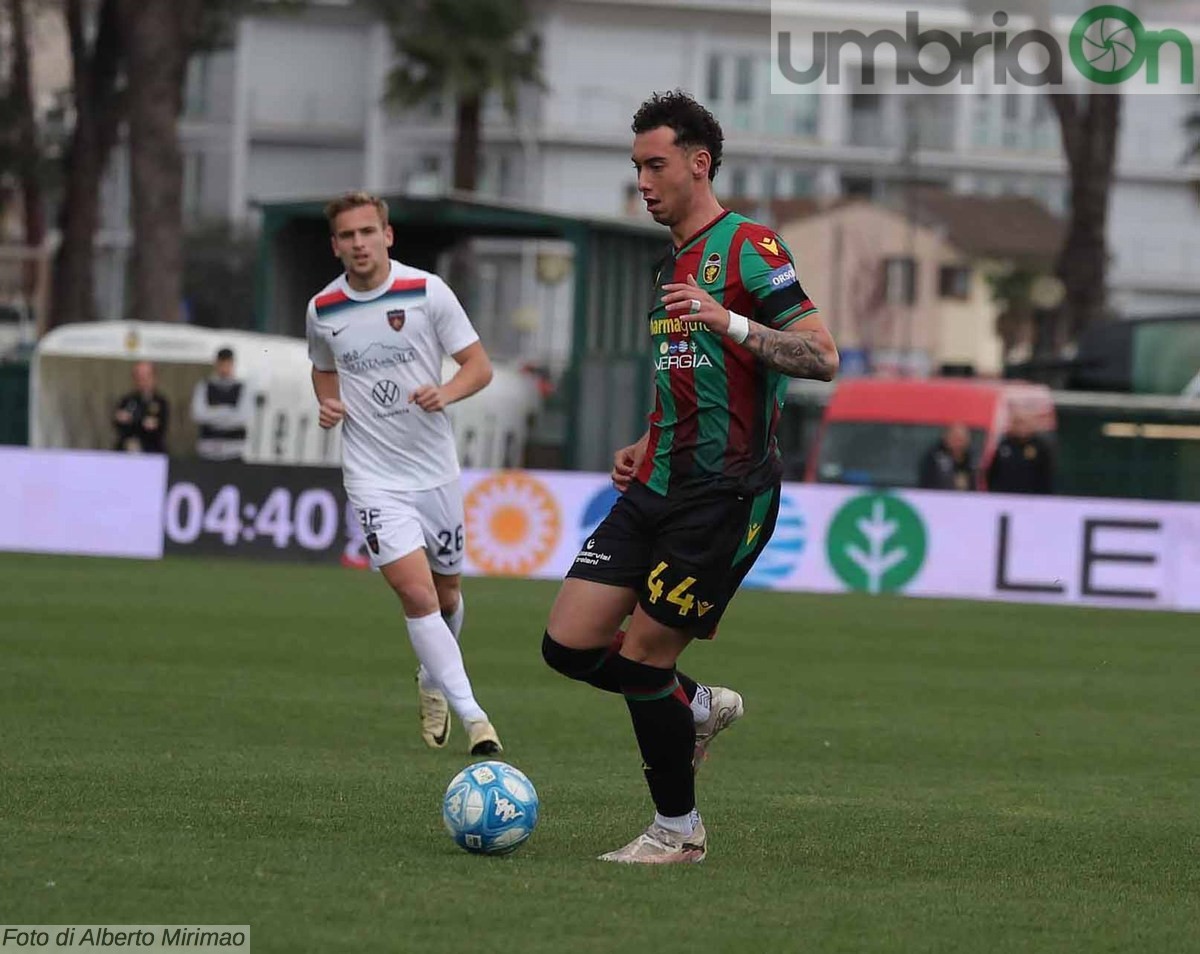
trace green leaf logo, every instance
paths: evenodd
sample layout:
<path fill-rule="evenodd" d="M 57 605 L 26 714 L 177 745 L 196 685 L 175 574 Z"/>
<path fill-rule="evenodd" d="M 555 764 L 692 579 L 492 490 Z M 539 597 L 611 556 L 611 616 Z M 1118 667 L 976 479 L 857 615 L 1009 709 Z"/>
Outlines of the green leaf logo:
<path fill-rule="evenodd" d="M 871 593 L 899 591 L 914 579 L 924 563 L 927 547 L 927 535 L 924 523 L 917 511 L 901 499 L 889 494 L 867 494 L 850 500 L 835 514 L 827 535 L 827 553 L 831 566 L 840 579 L 853 590 Z"/>

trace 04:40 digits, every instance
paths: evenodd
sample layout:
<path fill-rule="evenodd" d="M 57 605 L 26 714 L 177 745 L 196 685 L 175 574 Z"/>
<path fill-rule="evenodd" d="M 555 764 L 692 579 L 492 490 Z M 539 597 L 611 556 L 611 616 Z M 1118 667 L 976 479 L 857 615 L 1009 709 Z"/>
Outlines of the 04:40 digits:
<path fill-rule="evenodd" d="M 231 484 L 223 485 L 206 507 L 200 487 L 182 480 L 170 487 L 165 500 L 164 528 L 167 537 L 176 544 L 193 544 L 202 532 L 219 535 L 225 545 L 232 546 L 261 538 L 270 539 L 276 548 L 284 549 L 293 542 L 306 550 L 325 550 L 336 541 L 339 527 L 338 503 L 330 491 L 318 488 L 303 491 L 294 498 L 287 488 L 274 488 L 260 506 L 250 503 L 242 504 L 239 488 Z"/>

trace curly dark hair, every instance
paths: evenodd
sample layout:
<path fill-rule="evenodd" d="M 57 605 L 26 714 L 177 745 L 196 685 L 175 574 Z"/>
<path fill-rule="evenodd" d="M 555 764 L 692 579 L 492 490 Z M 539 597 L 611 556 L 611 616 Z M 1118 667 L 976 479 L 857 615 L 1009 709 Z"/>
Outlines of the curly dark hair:
<path fill-rule="evenodd" d="M 722 161 L 723 132 L 718 121 L 710 111 L 699 103 L 688 93 L 680 89 L 667 92 L 656 92 L 640 106 L 633 118 L 632 129 L 635 135 L 665 126 L 675 131 L 677 144 L 683 147 L 701 146 L 709 152 L 712 159 L 708 174 L 710 180 L 714 179 Z"/>

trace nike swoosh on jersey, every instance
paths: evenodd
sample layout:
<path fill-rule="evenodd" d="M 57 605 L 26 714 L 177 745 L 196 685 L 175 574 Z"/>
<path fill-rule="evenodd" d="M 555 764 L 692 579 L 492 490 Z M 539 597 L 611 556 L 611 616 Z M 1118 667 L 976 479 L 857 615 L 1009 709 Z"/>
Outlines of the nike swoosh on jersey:
<path fill-rule="evenodd" d="M 337 329 L 331 331 L 332 336 L 336 336 L 340 333 L 348 328 L 348 324 Z"/>

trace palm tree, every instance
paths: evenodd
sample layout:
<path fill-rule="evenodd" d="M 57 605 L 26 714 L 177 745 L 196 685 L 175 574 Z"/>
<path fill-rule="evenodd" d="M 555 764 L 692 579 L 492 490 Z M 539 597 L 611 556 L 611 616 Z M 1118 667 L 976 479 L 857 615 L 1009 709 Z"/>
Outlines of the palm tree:
<path fill-rule="evenodd" d="M 389 101 L 410 107 L 448 92 L 455 100 L 455 138 L 452 188 L 471 192 L 476 190 L 479 166 L 482 108 L 486 94 L 497 91 L 510 114 L 516 111 L 518 89 L 525 82 L 541 86 L 539 37 L 531 31 L 532 19 L 526 0 L 366 0 L 387 23 L 398 59 L 390 74 L 386 94 Z"/>
<path fill-rule="evenodd" d="M 1115 184 L 1117 150 L 1121 124 L 1123 98 L 1118 92 L 1078 94 L 1062 90 L 1044 90 L 1036 94 L 1048 96 L 1058 122 L 1069 179 L 1068 229 L 1055 271 L 1066 291 L 1057 317 L 1055 341 L 1042 344 L 1057 350 L 1075 339 L 1083 327 L 1109 316 L 1108 293 L 1109 251 L 1107 231 L 1112 192 Z M 1076 0 L 1008 0 L 1003 9 L 1009 14 L 1030 16 L 1041 30 L 1050 31 L 1052 15 L 1078 13 Z M 988 22 L 997 7 L 993 0 L 966 0 L 966 9 Z"/>
<path fill-rule="evenodd" d="M 1107 297 L 1109 256 L 1107 231 L 1115 171 L 1123 97 L 1116 92 L 1109 94 L 1087 94 L 1055 93 L 1049 94 L 1059 121 L 1070 177 L 1070 199 L 1067 234 L 1058 261 L 1057 272 L 1064 285 L 1065 293 L 1059 325 L 1060 334 L 1073 341 L 1087 325 L 1110 316 Z"/>

